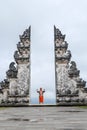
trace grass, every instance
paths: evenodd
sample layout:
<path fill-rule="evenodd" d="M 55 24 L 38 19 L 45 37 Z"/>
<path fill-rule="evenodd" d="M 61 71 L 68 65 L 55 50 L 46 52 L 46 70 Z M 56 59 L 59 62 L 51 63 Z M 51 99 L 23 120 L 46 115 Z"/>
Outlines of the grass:
<path fill-rule="evenodd" d="M 0 107 L 0 110 L 2 110 L 6 109 L 6 107 Z"/>
<path fill-rule="evenodd" d="M 87 109 L 87 106 L 77 106 L 81 108 Z"/>

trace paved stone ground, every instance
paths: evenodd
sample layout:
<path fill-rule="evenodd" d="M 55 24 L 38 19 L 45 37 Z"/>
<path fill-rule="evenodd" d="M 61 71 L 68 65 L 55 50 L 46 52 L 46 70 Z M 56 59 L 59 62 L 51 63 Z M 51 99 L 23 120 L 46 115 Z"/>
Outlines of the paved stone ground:
<path fill-rule="evenodd" d="M 87 109 L 83 109 L 78 107 L 13 107 L 11 108 L 6 108 L 2 110 L 0 110 L 0 130 L 87 130 Z"/>

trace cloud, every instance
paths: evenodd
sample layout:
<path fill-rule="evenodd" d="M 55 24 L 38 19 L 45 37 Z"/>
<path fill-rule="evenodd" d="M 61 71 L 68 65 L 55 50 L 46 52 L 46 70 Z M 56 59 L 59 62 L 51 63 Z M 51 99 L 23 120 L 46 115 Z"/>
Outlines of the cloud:
<path fill-rule="evenodd" d="M 46 89 L 47 92 L 46 98 L 50 97 L 47 95 L 51 95 L 51 98 L 54 98 L 55 92 L 55 76 L 54 55 L 54 37 L 53 26 L 54 24 L 61 30 L 63 34 L 66 34 L 66 40 L 69 44 L 69 45 L 68 49 L 71 50 L 72 54 L 72 60 L 75 60 L 79 70 L 80 68 L 81 75 L 83 79 L 87 80 L 86 75 L 87 68 L 86 70 L 87 63 L 86 59 L 87 51 L 87 28 L 86 30 L 87 22 L 87 1 L 85 0 L 81 1 L 77 0 L 46 0 L 14 0 L 16 1 L 8 0 L 2 0 L 0 6 L 0 49 L 0 80 L 5 77 L 5 73 L 8 69 L 10 62 L 14 60 L 13 56 L 14 52 L 16 49 L 16 44 L 18 43 L 19 39 L 19 34 L 22 34 L 25 29 L 29 27 L 30 24 L 32 28 L 31 41 L 31 93 L 32 91 L 31 97 L 33 97 L 34 93 L 36 97 L 36 95 L 35 90 L 41 86 Z"/>

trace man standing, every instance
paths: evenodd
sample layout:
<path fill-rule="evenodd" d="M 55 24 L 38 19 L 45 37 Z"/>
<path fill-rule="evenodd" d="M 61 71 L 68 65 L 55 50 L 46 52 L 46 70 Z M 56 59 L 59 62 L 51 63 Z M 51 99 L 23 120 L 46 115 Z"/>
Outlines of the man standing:
<path fill-rule="evenodd" d="M 39 104 L 43 103 L 44 102 L 44 98 L 43 93 L 46 91 L 41 89 L 43 88 L 40 88 L 39 92 L 37 89 L 37 93 L 39 93 Z"/>

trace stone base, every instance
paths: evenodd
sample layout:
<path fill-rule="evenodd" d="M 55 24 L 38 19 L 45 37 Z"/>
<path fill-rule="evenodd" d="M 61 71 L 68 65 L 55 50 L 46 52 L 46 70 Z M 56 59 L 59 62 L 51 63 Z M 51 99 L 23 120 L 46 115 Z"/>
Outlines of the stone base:
<path fill-rule="evenodd" d="M 87 106 L 87 103 L 86 102 L 82 103 L 78 102 L 79 103 L 75 102 L 68 103 L 66 102 L 62 102 L 55 104 L 58 106 Z"/>
<path fill-rule="evenodd" d="M 83 105 L 87 105 L 87 101 L 83 98 L 80 98 L 78 95 L 76 96 L 71 97 L 73 96 L 68 97 L 70 96 L 57 97 L 57 101 L 56 99 L 57 105 L 58 105 L 62 106 L 60 105 L 65 106 L 72 106 Z"/>
<path fill-rule="evenodd" d="M 30 101 L 29 102 L 29 97 L 24 96 L 26 97 L 20 96 L 9 96 L 7 100 L 6 101 L 2 101 L 0 106 L 28 106 Z"/>
<path fill-rule="evenodd" d="M 29 107 L 29 104 L 25 103 L 27 104 L 23 104 L 17 103 L 19 104 L 8 104 L 4 103 L 6 104 L 0 104 L 0 107 Z"/>

